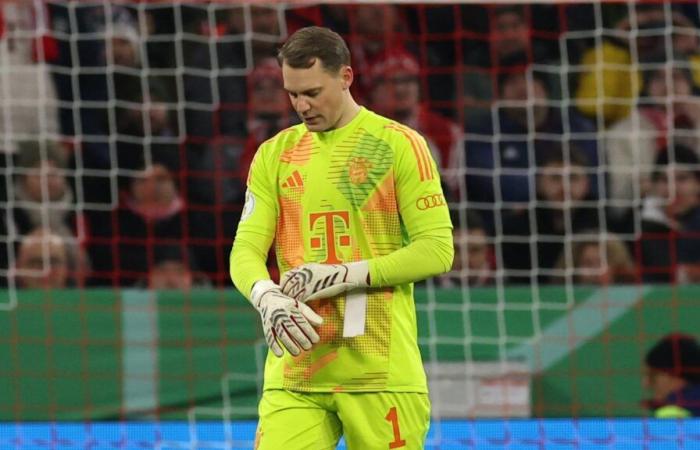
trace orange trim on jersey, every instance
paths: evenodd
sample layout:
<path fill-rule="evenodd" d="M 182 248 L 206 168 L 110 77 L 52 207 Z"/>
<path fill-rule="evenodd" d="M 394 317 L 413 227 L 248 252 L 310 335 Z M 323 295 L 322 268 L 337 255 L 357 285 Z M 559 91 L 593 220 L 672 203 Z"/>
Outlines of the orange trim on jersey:
<path fill-rule="evenodd" d="M 303 376 L 305 379 L 309 379 L 316 373 L 321 369 L 337 358 L 338 354 L 337 350 L 333 350 L 333 351 L 323 356 L 316 361 L 307 368 L 305 370 Z"/>
<path fill-rule="evenodd" d="M 407 127 L 404 127 L 407 131 L 413 138 L 419 148 L 419 152 L 423 160 L 425 165 L 426 177 L 427 180 L 432 180 L 434 176 L 433 173 L 429 149 L 426 146 L 423 139 L 413 130 Z"/>
<path fill-rule="evenodd" d="M 303 183 L 303 179 L 298 171 L 295 170 L 286 180 L 282 185 L 282 187 L 286 188 L 290 188 L 297 187 L 303 188 L 304 184 Z"/>
<path fill-rule="evenodd" d="M 387 213 L 395 213 L 398 209 L 396 202 L 396 196 L 394 182 L 393 172 L 391 169 L 381 183 L 376 187 L 374 192 L 370 196 L 362 209 L 364 211 L 381 211 Z"/>
<path fill-rule="evenodd" d="M 296 144 L 292 147 L 283 151 L 279 158 L 281 162 L 299 165 L 304 165 L 310 161 L 312 153 L 314 149 L 313 138 L 311 132 L 306 132 Z"/>
<path fill-rule="evenodd" d="M 304 263 L 304 248 L 302 230 L 302 205 L 297 201 L 280 196 L 278 198 L 280 213 L 277 223 L 277 230 L 275 238 L 277 254 L 278 259 L 280 259 L 282 264 L 281 270 L 287 270 L 291 267 L 295 267 Z"/>
<path fill-rule="evenodd" d="M 404 135 L 409 141 L 413 150 L 418 166 L 420 177 L 420 181 L 430 180 L 433 179 L 433 174 L 427 150 L 423 144 L 421 139 L 417 136 L 414 130 L 396 123 L 392 123 L 385 127 L 391 129 L 398 131 Z"/>
<path fill-rule="evenodd" d="M 303 180 L 299 172 L 295 170 L 292 175 L 296 182 L 298 186 L 303 187 Z"/>

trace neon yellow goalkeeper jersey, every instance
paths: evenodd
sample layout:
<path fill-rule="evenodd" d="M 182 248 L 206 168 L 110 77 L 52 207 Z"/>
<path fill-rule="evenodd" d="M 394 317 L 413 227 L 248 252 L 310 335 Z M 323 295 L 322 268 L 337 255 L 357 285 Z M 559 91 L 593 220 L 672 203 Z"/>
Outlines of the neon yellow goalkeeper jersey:
<path fill-rule="evenodd" d="M 264 264 L 269 246 L 274 242 L 280 273 L 310 261 L 329 264 L 368 260 L 372 282 L 379 277 L 373 259 L 395 252 L 408 244 L 413 235 L 451 226 L 437 170 L 424 138 L 409 128 L 362 108 L 356 117 L 343 128 L 319 133 L 309 132 L 303 123 L 287 129 L 261 145 L 251 166 L 246 202 L 236 236 L 254 248 L 257 254 L 250 260 L 241 261 L 242 257 L 232 258 L 232 275 L 236 264 L 245 264 L 245 273 L 238 276 L 237 287 L 248 297 L 254 281 L 270 278 Z M 265 388 L 312 392 L 355 392 L 388 391 L 427 392 L 426 380 L 417 343 L 417 327 L 412 284 L 367 289 L 366 325 L 362 336 L 343 338 L 345 296 L 312 301 L 308 305 L 324 318 L 324 324 L 317 329 L 322 340 L 310 350 L 294 357 L 287 353 L 281 359 L 268 352 L 265 369 Z M 402 271 L 401 266 L 390 270 Z"/>

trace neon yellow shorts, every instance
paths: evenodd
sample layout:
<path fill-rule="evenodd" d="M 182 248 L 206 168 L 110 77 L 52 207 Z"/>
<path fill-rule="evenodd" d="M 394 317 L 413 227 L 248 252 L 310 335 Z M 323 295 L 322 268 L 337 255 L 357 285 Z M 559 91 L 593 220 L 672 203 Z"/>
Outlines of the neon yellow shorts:
<path fill-rule="evenodd" d="M 430 402 L 427 394 L 391 392 L 365 393 L 301 393 L 282 390 L 265 390 L 259 405 L 260 418 L 256 435 L 255 450 L 320 450 L 335 449 L 342 435 L 345 439 L 348 450 L 382 450 L 393 449 L 418 450 L 423 448 L 430 421 Z"/>

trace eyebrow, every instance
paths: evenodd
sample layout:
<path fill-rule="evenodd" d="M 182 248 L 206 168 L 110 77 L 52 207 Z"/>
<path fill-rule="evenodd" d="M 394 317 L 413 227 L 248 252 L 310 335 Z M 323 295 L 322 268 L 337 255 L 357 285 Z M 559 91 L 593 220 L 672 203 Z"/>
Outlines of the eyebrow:
<path fill-rule="evenodd" d="M 308 95 L 314 92 L 315 91 L 321 90 L 323 88 L 320 86 L 316 87 L 314 87 L 309 89 L 303 90 L 305 91 L 298 92 L 285 88 L 283 89 L 287 92 L 291 94 L 297 93 L 298 94 L 304 94 Z"/>

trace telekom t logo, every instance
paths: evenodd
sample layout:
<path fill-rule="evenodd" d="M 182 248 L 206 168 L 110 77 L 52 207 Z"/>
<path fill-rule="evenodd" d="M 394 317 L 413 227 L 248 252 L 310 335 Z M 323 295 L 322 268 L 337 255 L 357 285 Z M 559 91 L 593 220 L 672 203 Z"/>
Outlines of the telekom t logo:
<path fill-rule="evenodd" d="M 338 256 L 336 245 L 336 237 L 338 246 L 350 246 L 350 235 L 346 233 L 342 234 L 337 234 L 334 225 L 334 218 L 337 217 L 343 221 L 346 231 L 349 227 L 349 215 L 348 211 L 329 211 L 331 212 L 310 213 L 310 229 L 313 230 L 316 222 L 320 219 L 325 220 L 325 240 L 327 251 L 327 258 L 321 263 L 328 264 L 337 264 L 342 263 Z M 316 249 L 323 248 L 323 243 L 320 237 L 313 237 L 310 241 L 310 245 L 312 249 Z"/>

